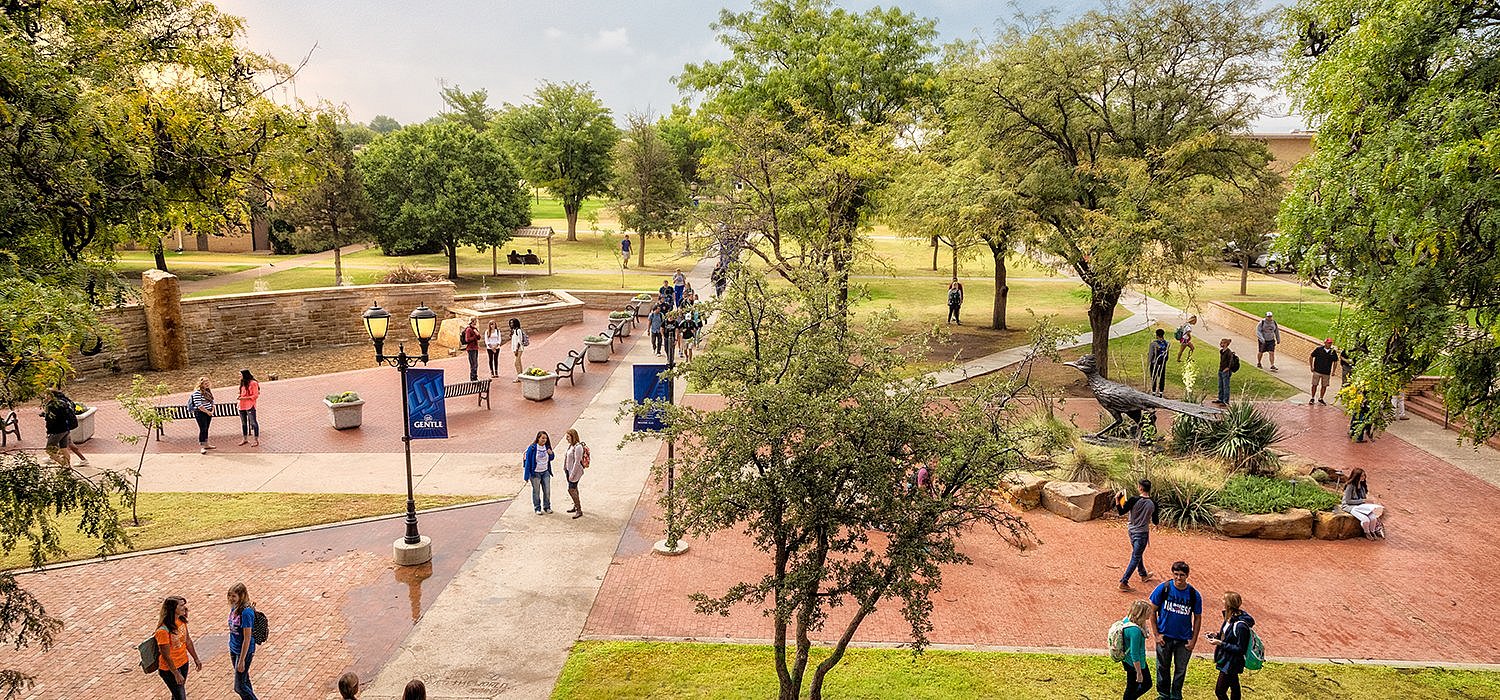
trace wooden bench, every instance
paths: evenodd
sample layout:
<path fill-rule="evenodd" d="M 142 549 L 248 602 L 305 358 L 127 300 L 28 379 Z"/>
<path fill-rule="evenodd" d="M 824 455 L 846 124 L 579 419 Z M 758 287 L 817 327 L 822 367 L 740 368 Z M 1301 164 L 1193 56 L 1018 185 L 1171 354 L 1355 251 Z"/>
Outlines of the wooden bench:
<path fill-rule="evenodd" d="M 161 417 L 172 420 L 185 420 L 194 419 L 193 411 L 187 405 L 176 405 L 174 406 L 155 406 L 156 413 Z M 214 403 L 213 417 L 219 418 L 226 417 L 235 417 L 239 415 L 238 403 Z M 157 426 L 156 435 L 158 442 L 163 438 L 163 426 Z"/>
<path fill-rule="evenodd" d="M 19 430 L 18 417 L 15 411 L 11 410 L 7 414 L 4 420 L 0 420 L 0 447 L 6 446 L 9 435 L 14 435 L 19 443 L 22 438 Z"/>
<path fill-rule="evenodd" d="M 478 395 L 477 405 L 484 405 L 488 411 L 490 407 L 490 391 L 491 379 L 482 379 L 455 384 L 451 384 L 444 387 L 444 398 L 448 399 L 471 395 Z"/>
<path fill-rule="evenodd" d="M 544 260 L 533 254 L 525 255 L 512 252 L 507 255 L 507 263 L 513 265 L 539 265 L 543 264 Z"/>
<path fill-rule="evenodd" d="M 586 372 L 585 354 L 578 350 L 570 350 L 566 360 L 561 362 L 557 363 L 555 372 L 559 378 L 567 378 L 572 386 L 577 384 L 573 375 L 576 370 L 581 370 Z"/>

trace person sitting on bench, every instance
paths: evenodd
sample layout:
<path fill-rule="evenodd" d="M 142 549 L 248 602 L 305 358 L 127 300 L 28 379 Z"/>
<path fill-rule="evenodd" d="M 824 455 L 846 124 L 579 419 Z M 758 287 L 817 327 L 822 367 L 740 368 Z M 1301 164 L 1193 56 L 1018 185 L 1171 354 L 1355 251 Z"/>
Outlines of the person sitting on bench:
<path fill-rule="evenodd" d="M 524 264 L 522 257 L 513 249 L 508 253 L 507 258 L 508 264 Z"/>
<path fill-rule="evenodd" d="M 542 261 L 537 255 L 533 253 L 531 249 L 528 249 L 524 257 L 525 264 L 540 265 Z"/>

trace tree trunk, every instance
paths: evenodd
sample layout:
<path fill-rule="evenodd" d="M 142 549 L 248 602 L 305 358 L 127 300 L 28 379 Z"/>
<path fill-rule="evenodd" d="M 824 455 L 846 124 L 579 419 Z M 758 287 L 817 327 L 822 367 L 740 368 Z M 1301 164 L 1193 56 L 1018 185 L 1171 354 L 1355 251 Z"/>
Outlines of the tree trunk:
<path fill-rule="evenodd" d="M 1006 320 L 1008 296 L 1007 272 L 1005 258 L 1005 253 L 1003 249 L 994 255 L 995 268 L 994 279 L 995 292 L 992 313 L 992 328 L 999 330 L 1007 330 Z"/>
<path fill-rule="evenodd" d="M 572 242 L 577 240 L 577 219 L 582 202 L 578 203 L 569 204 L 565 202 L 564 206 L 568 227 L 567 236 L 566 240 Z"/>
<path fill-rule="evenodd" d="M 168 271 L 164 255 L 164 245 L 158 235 L 153 241 L 152 249 L 155 267 L 162 271 Z"/>
<path fill-rule="evenodd" d="M 931 245 L 933 254 L 931 267 L 932 271 L 938 271 L 938 254 L 939 242 L 937 236 L 931 236 Z"/>
<path fill-rule="evenodd" d="M 335 286 L 343 286 L 343 279 L 341 263 L 341 250 L 338 244 L 339 238 L 336 224 L 333 228 L 333 239 L 335 243 L 333 250 L 334 254 L 335 274 Z"/>
<path fill-rule="evenodd" d="M 449 261 L 449 268 L 448 279 L 454 281 L 459 279 L 457 270 L 456 251 L 456 241 L 454 244 L 445 246 Z"/>
<path fill-rule="evenodd" d="M 642 232 L 638 234 L 640 241 L 637 250 L 637 258 L 638 268 L 644 268 L 645 264 L 646 233 Z"/>
<path fill-rule="evenodd" d="M 1091 351 L 1095 358 L 1096 366 L 1101 377 L 1108 377 L 1109 332 L 1115 308 L 1118 304 L 1121 293 L 1118 289 L 1107 290 L 1093 289 L 1088 314 L 1091 332 Z"/>
<path fill-rule="evenodd" d="M 1249 256 L 1246 254 L 1242 254 L 1240 263 L 1241 271 L 1240 289 L 1239 296 L 1247 296 L 1247 289 L 1249 262 Z"/>
<path fill-rule="evenodd" d="M 956 246 L 950 246 L 952 257 L 952 278 L 956 280 L 958 278 L 959 268 L 958 264 L 957 247 Z"/>

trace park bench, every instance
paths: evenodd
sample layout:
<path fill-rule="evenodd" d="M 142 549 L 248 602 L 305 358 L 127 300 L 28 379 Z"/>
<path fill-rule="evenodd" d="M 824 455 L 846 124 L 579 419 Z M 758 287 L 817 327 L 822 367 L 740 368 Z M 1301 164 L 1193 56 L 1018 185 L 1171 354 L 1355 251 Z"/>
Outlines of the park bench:
<path fill-rule="evenodd" d="M 192 409 L 185 405 L 175 405 L 173 406 L 155 406 L 156 413 L 161 417 L 172 420 L 194 420 Z M 213 408 L 213 417 L 219 418 L 226 417 L 235 417 L 239 415 L 238 403 L 214 403 Z M 162 426 L 157 426 L 156 431 L 156 437 L 159 442 L 164 435 Z"/>
<path fill-rule="evenodd" d="M 444 389 L 444 398 L 448 399 L 471 395 L 478 395 L 477 405 L 484 405 L 489 411 L 490 407 L 490 386 L 492 380 L 487 378 L 478 380 L 446 385 Z"/>
<path fill-rule="evenodd" d="M 567 378 L 571 385 L 577 385 L 574 376 L 574 372 L 580 370 L 586 372 L 585 356 L 584 353 L 578 350 L 570 350 L 566 360 L 557 363 L 555 372 L 559 378 Z"/>
<path fill-rule="evenodd" d="M 17 414 L 14 410 L 10 410 L 7 414 L 4 420 L 0 420 L 0 447 L 5 446 L 9 435 L 14 435 L 18 442 L 22 439 L 20 434 Z"/>
<path fill-rule="evenodd" d="M 507 263 L 513 265 L 541 265 L 544 261 L 536 255 L 529 253 L 524 255 L 511 251 L 507 256 Z"/>

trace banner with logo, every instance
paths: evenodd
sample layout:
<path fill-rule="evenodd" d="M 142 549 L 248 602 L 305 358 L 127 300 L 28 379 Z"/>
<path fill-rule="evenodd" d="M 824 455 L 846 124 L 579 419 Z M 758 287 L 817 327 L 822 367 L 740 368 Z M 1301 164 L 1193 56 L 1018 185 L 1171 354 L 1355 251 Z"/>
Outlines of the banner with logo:
<path fill-rule="evenodd" d="M 407 393 L 405 399 L 408 416 L 411 439 L 446 439 L 448 435 L 445 410 L 443 370 L 436 368 L 408 368 L 407 373 Z"/>
<path fill-rule="evenodd" d="M 670 367 L 665 364 L 633 364 L 634 394 L 635 403 L 639 405 L 651 400 L 663 401 L 669 403 L 673 401 L 672 379 L 664 375 Z M 633 429 L 637 432 L 648 431 L 652 432 L 661 430 L 665 427 L 664 420 L 664 411 L 657 409 L 644 414 L 635 414 Z"/>

